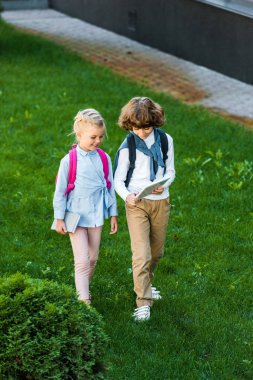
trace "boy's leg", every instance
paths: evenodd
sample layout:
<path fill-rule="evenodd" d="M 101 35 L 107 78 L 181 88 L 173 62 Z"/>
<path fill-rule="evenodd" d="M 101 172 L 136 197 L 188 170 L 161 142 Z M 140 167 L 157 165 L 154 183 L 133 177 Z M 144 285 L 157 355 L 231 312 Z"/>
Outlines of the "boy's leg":
<path fill-rule="evenodd" d="M 150 236 L 150 224 L 149 220 L 148 209 L 146 211 L 142 206 L 143 202 L 142 201 L 133 206 L 126 203 L 126 213 L 131 242 L 133 275 L 134 285 L 134 290 L 137 296 L 136 301 L 137 307 L 148 305 L 152 305 L 152 292 L 150 282 L 149 270 L 151 261 Z"/>
<path fill-rule="evenodd" d="M 88 250 L 88 236 L 87 229 L 82 227 L 77 227 L 75 233 L 69 233 L 71 243 L 73 251 L 74 257 L 75 280 L 76 290 L 77 291 L 79 300 L 89 303 L 89 280 L 90 262 Z"/>
<path fill-rule="evenodd" d="M 153 277 L 154 271 L 159 261 L 164 253 L 164 247 L 166 236 L 169 217 L 170 207 L 170 203 L 168 198 L 161 200 L 153 201 L 150 222 L 151 225 L 150 230 L 151 258 L 150 269 L 150 274 L 151 282 Z"/>
<path fill-rule="evenodd" d="M 98 226 L 100 227 L 88 228 L 88 240 L 89 252 L 90 264 L 89 277 L 89 281 L 91 281 L 96 265 L 99 253 L 100 242 L 101 240 L 102 226 Z"/>

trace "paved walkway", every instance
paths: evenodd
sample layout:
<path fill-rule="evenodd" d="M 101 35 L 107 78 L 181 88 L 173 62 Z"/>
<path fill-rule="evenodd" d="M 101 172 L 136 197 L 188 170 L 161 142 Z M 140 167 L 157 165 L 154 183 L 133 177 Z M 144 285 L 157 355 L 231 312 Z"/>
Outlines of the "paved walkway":
<path fill-rule="evenodd" d="M 154 90 L 168 93 L 190 104 L 199 104 L 232 119 L 253 127 L 253 86 L 228 77 L 211 70 L 160 51 L 80 20 L 70 17 L 51 9 L 41 10 L 6 11 L 1 15 L 8 22 L 23 30 L 42 35 L 68 47 L 72 50 L 77 52 L 86 59 L 109 67 L 116 72 L 143 83 Z"/>

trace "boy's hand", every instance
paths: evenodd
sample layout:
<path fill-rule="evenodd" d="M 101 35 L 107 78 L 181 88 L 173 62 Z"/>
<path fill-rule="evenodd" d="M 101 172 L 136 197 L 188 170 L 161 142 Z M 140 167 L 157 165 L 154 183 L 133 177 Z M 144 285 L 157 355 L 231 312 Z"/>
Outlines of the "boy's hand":
<path fill-rule="evenodd" d="M 162 186 L 160 187 L 159 187 L 154 190 L 153 190 L 152 194 L 157 194 L 157 195 L 162 193 L 164 191 L 164 187 Z"/>
<path fill-rule="evenodd" d="M 116 216 L 112 216 L 110 221 L 111 225 L 111 230 L 110 234 L 114 234 L 117 233 L 118 229 L 118 225 L 117 218 Z"/>
<path fill-rule="evenodd" d="M 133 194 L 129 194 L 126 198 L 126 202 L 133 206 L 135 206 L 138 199 L 137 200 L 136 194 L 132 193 Z"/>
<path fill-rule="evenodd" d="M 56 228 L 56 232 L 60 234 L 64 235 L 68 232 L 67 231 L 64 220 L 62 219 L 57 219 Z"/>

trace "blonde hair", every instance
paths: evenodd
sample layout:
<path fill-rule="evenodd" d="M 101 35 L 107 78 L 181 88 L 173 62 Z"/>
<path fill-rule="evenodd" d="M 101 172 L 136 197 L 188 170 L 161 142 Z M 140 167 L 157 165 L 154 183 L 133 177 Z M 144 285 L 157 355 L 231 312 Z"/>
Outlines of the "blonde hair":
<path fill-rule="evenodd" d="M 74 119 L 73 131 L 72 133 L 76 135 L 86 126 L 91 124 L 98 127 L 102 127 L 106 130 L 106 126 L 104 120 L 98 111 L 94 109 L 86 109 L 78 112 Z"/>
<path fill-rule="evenodd" d="M 144 128 L 151 127 L 155 128 L 162 127 L 165 121 L 165 117 L 163 108 L 157 103 L 156 103 L 151 99 L 147 97 L 134 97 L 122 108 L 118 123 L 120 127 L 128 131 L 134 128 Z"/>

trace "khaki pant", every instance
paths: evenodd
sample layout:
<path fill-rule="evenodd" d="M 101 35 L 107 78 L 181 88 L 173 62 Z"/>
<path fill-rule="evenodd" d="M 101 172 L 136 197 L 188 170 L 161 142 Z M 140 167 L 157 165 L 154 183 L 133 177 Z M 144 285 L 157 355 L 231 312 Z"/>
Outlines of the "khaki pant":
<path fill-rule="evenodd" d="M 134 286 L 134 290 L 137 296 L 136 301 L 137 307 L 148 305 L 152 305 L 152 296 L 151 283 L 154 271 L 160 259 L 164 253 L 164 246 L 169 216 L 170 206 L 169 198 L 161 200 L 154 200 L 142 199 L 134 206 L 130 205 L 126 202 L 126 215 L 131 242 L 132 256 L 132 262 Z"/>

